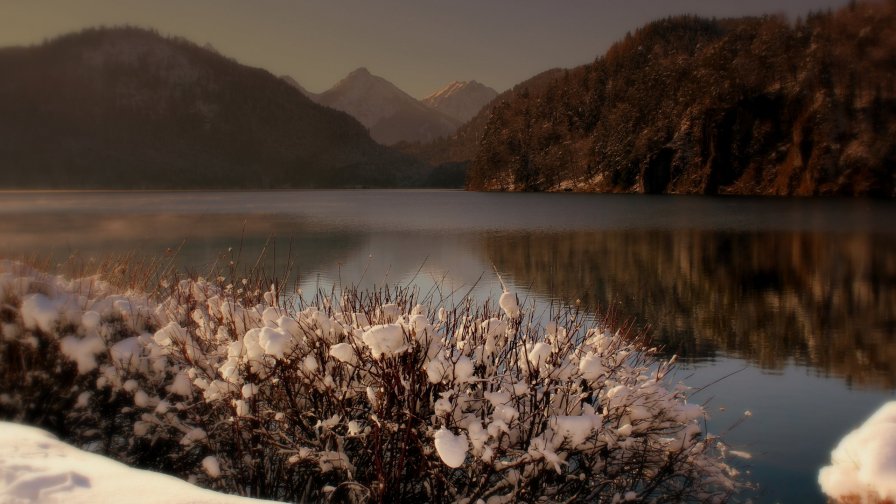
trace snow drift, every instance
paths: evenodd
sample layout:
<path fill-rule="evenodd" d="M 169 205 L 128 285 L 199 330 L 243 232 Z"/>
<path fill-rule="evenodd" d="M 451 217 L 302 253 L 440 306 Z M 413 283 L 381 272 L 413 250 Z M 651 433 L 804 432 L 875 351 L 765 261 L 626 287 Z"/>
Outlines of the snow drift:
<path fill-rule="evenodd" d="M 819 482 L 825 494 L 834 499 L 846 502 L 896 502 L 896 401 L 890 401 L 884 405 L 859 427 L 845 436 L 831 454 L 831 465 L 823 468 L 819 474 Z"/>
<path fill-rule="evenodd" d="M 149 471 L 135 469 L 102 456 L 81 450 L 64 443 L 49 433 L 37 428 L 0 421 L 0 494 L 0 501 L 9 504 L 31 504 L 52 503 L 85 504 L 123 502 L 135 504 L 153 504 L 163 502 L 171 504 L 249 504 L 263 501 L 227 495 L 200 488 L 171 476 Z"/>

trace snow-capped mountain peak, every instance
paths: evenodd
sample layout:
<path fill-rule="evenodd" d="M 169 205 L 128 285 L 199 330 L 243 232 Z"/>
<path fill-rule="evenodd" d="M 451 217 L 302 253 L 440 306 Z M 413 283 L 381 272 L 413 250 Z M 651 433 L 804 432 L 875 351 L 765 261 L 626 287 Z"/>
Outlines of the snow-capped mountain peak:
<path fill-rule="evenodd" d="M 349 113 L 369 129 L 372 137 L 379 142 L 388 145 L 403 141 L 420 141 L 425 142 L 453 133 L 459 125 L 459 121 L 427 106 L 406 93 L 384 78 L 373 74 L 364 66 L 351 72 L 330 89 L 319 95 L 318 103 Z"/>
<path fill-rule="evenodd" d="M 443 99 L 460 91 L 469 84 L 477 83 L 474 81 L 453 81 L 444 87 L 428 96 L 423 99 L 423 101 L 429 101 Z"/>
<path fill-rule="evenodd" d="M 458 120 L 464 122 L 469 120 L 478 113 L 481 109 L 498 95 L 495 90 L 472 79 L 471 81 L 454 81 L 421 100 L 426 105 Z"/>

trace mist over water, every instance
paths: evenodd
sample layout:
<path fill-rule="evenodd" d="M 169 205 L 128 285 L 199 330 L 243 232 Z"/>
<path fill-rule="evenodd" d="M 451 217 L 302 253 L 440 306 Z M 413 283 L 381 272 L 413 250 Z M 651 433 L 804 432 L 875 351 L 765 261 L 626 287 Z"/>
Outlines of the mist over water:
<path fill-rule="evenodd" d="M 753 452 L 752 478 L 762 486 L 761 500 L 801 501 L 822 499 L 814 478 L 838 440 L 893 394 L 896 379 L 896 203 L 871 200 L 817 200 L 532 194 L 489 194 L 452 191 L 383 191 L 215 192 L 104 192 L 0 193 L 0 257 L 42 256 L 60 264 L 73 255 L 85 260 L 122 252 L 169 258 L 181 267 L 202 274 L 233 260 L 251 267 L 261 254 L 269 271 L 286 272 L 305 293 L 356 283 L 362 287 L 411 283 L 437 299 L 471 295 L 495 300 L 502 289 L 496 273 L 539 311 L 547 311 L 552 302 L 579 303 L 587 309 L 613 309 L 619 318 L 648 326 L 656 343 L 683 358 L 679 378 L 696 388 L 735 373 L 694 397 L 709 402 L 710 432 L 721 433 L 748 409 L 755 415 L 726 436 L 735 446 Z"/>

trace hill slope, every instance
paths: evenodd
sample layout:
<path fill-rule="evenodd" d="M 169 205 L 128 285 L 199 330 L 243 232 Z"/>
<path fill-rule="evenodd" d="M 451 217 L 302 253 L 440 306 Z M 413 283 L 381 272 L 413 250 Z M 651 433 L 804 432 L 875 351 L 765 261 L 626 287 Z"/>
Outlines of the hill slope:
<path fill-rule="evenodd" d="M 794 25 L 775 17 L 714 21 L 690 17 L 667 19 L 646 26 L 616 45 L 592 64 L 565 71 L 543 86 L 517 86 L 518 91 L 491 107 L 468 177 L 468 188 L 478 190 L 562 190 L 616 192 L 797 195 L 840 194 L 896 196 L 896 1 L 877 4 L 858 4 L 832 14 L 816 14 Z"/>
<path fill-rule="evenodd" d="M 373 75 L 365 68 L 359 68 L 328 90 L 320 94 L 317 98 L 318 103 L 346 112 L 356 118 L 369 129 L 371 137 L 381 144 L 390 145 L 403 141 L 414 142 L 427 142 L 454 132 L 460 124 L 459 121 L 426 106 L 383 78 Z"/>
<path fill-rule="evenodd" d="M 316 102 L 318 97 L 318 94 L 309 91 L 305 88 L 297 81 L 292 77 L 288 75 L 281 75 L 280 78 L 299 91 L 305 96 L 312 100 Z"/>
<path fill-rule="evenodd" d="M 0 49 L 0 186 L 23 188 L 239 188 L 392 185 L 419 183 L 419 164 L 372 141 L 362 125 L 348 115 L 315 104 L 284 81 L 263 70 L 247 67 L 182 39 L 163 38 L 153 32 L 135 28 L 90 29 L 34 47 Z"/>

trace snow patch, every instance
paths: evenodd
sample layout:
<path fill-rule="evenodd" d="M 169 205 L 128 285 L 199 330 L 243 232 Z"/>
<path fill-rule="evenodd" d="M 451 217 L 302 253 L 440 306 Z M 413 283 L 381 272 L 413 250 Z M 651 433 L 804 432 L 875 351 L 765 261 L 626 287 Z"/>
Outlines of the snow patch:
<path fill-rule="evenodd" d="M 374 358 L 378 359 L 383 356 L 388 357 L 401 353 L 408 349 L 408 345 L 401 325 L 395 324 L 375 325 L 363 333 L 362 341 L 369 347 Z"/>
<path fill-rule="evenodd" d="M 442 461 L 448 466 L 453 468 L 457 468 L 463 465 L 469 445 L 467 437 L 465 434 L 456 435 L 442 426 L 434 435 L 436 450 Z"/>
<path fill-rule="evenodd" d="M 27 296 L 22 300 L 20 312 L 26 329 L 38 329 L 46 333 L 52 333 L 54 329 L 60 314 L 60 302 L 38 293 Z"/>
<path fill-rule="evenodd" d="M 858 428 L 845 436 L 831 453 L 831 464 L 821 469 L 818 479 L 824 493 L 832 498 L 849 502 L 884 502 L 896 500 L 896 401 L 891 401 L 885 404 Z"/>
<path fill-rule="evenodd" d="M 44 503 L 91 504 L 101 502 L 127 502 L 131 504 L 147 504 L 163 502 L 170 504 L 245 504 L 267 502 L 224 494 L 199 488 L 175 477 L 150 471 L 135 469 L 102 456 L 77 449 L 60 441 L 46 431 L 11 423 L 0 423 L 0 485 L 0 502 L 13 504 Z M 216 469 L 220 475 L 220 468 L 207 457 L 201 465 L 212 478 Z"/>
<path fill-rule="evenodd" d="M 339 343 L 332 346 L 329 351 L 329 355 L 341 362 L 353 365 L 356 364 L 357 360 L 354 350 L 350 344 L 346 343 Z"/>
<path fill-rule="evenodd" d="M 511 292 L 504 292 L 499 299 L 499 305 L 508 317 L 515 318 L 520 315 L 520 310 L 517 299 L 516 294 Z"/>
<path fill-rule="evenodd" d="M 97 368 L 96 356 L 107 348 L 101 336 L 90 336 L 83 338 L 72 335 L 64 337 L 60 341 L 60 349 L 64 355 L 77 363 L 78 372 L 82 374 L 92 371 Z"/>
<path fill-rule="evenodd" d="M 220 477 L 221 473 L 219 461 L 216 457 L 210 455 L 206 457 L 202 460 L 202 466 L 204 470 L 210 477 L 215 478 Z"/>

